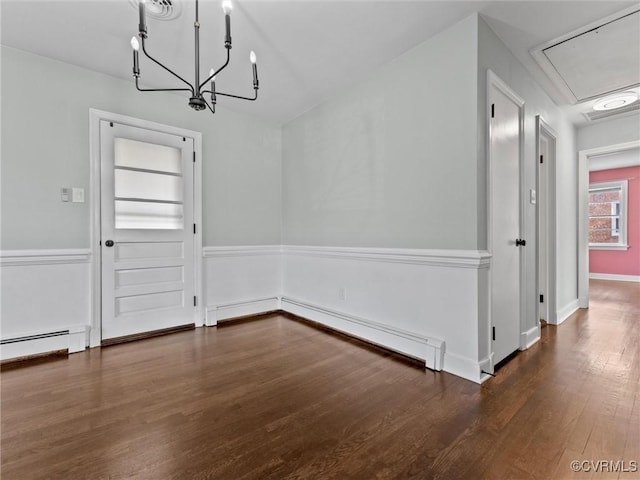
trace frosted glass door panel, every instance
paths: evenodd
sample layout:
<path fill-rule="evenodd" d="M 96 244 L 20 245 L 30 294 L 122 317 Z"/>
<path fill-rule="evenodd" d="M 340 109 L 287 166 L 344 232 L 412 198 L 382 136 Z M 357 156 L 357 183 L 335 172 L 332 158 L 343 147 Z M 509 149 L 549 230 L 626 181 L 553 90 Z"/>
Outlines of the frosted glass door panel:
<path fill-rule="evenodd" d="M 133 198 L 141 200 L 153 200 L 171 202 L 183 202 L 183 184 L 182 177 L 173 175 L 152 173 L 119 169 L 116 167 L 114 172 L 115 176 L 115 197 L 118 199 L 129 199 Z"/>
<path fill-rule="evenodd" d="M 115 200 L 115 229 L 149 229 L 178 230 L 184 228 L 183 205 L 179 204 Z"/>
<path fill-rule="evenodd" d="M 128 139 L 122 138 L 114 138 L 115 166 L 128 167 L 181 174 L 181 154 L 180 150 L 176 148 Z"/>
<path fill-rule="evenodd" d="M 182 152 L 178 148 L 122 138 L 114 138 L 114 209 L 116 229 L 145 229 L 178 230 L 184 227 L 184 212 L 183 203 L 184 199 L 182 169 Z"/>

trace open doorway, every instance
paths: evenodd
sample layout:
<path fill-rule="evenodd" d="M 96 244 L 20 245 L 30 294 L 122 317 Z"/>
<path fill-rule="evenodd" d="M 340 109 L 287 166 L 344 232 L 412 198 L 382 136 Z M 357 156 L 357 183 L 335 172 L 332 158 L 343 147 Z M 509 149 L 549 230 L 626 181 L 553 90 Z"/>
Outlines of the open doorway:
<path fill-rule="evenodd" d="M 638 250 L 640 239 L 635 241 L 637 227 L 634 222 L 638 213 L 630 214 L 630 210 L 640 208 L 635 185 L 637 178 L 632 178 L 634 191 L 629 197 L 629 181 L 627 168 L 640 165 L 640 146 L 640 140 L 615 145 L 580 151 L 578 170 L 579 217 L 578 222 L 578 280 L 579 308 L 589 308 L 590 252 L 612 252 L 604 261 L 634 267 L 637 262 L 627 258 L 632 256 Z M 640 281 L 640 273 L 628 275 L 626 271 L 622 273 L 600 273 L 601 278 L 612 280 Z M 605 172 L 607 175 L 591 175 L 592 182 L 590 182 L 590 172 Z M 635 243 L 634 250 L 629 248 Z"/>

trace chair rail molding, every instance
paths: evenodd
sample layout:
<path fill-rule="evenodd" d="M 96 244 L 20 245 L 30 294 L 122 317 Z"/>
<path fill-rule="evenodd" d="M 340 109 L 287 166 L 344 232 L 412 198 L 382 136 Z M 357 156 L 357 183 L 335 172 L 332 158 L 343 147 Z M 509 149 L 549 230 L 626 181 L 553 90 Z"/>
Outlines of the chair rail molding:
<path fill-rule="evenodd" d="M 4 250 L 0 251 L 0 266 L 17 266 L 40 265 L 62 264 L 83 263 L 89 263 L 91 259 L 91 251 L 88 249 L 50 249 L 28 250 Z"/>
<path fill-rule="evenodd" d="M 491 256 L 488 251 L 468 250 L 415 249 L 385 248 L 337 247 L 282 245 L 283 254 L 292 255 L 311 256 L 331 258 L 345 258 L 357 260 L 371 260 L 381 262 L 401 263 L 421 265 L 444 266 L 463 268 L 488 268 Z"/>

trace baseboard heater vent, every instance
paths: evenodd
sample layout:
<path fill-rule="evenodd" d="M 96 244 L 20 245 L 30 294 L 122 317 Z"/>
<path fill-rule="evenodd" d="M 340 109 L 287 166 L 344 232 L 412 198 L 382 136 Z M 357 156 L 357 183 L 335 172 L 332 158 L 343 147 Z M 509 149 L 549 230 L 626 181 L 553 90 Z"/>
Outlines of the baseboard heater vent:
<path fill-rule="evenodd" d="M 62 330 L 60 331 L 51 332 L 45 333 L 25 336 L 0 340 L 0 345 L 3 345 L 15 343 L 36 340 L 66 335 L 69 335 L 69 330 Z"/>
<path fill-rule="evenodd" d="M 420 361 L 425 363 L 425 367 L 435 371 L 441 371 L 443 368 L 445 348 L 445 341 L 429 337 L 395 327 L 315 305 L 297 299 L 282 297 L 281 302 L 283 311 L 318 323 L 324 326 L 362 340 Z"/>

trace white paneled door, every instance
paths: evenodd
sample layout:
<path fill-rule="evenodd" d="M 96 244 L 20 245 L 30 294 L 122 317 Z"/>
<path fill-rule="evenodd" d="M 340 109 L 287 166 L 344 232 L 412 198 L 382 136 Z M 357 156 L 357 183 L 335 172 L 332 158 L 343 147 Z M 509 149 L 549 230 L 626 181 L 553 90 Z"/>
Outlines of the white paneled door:
<path fill-rule="evenodd" d="M 101 191 L 101 225 L 102 341 L 194 323 L 195 288 L 194 283 L 194 212 L 193 175 L 194 139 L 101 120 L 100 125 Z"/>
<path fill-rule="evenodd" d="M 491 304 L 493 365 L 499 362 L 520 348 L 521 319 L 521 257 L 523 248 L 526 248 L 526 240 L 521 237 L 521 205 L 520 182 L 523 102 L 496 78 L 490 83 L 489 96 L 491 104 L 490 121 L 490 177 L 489 181 L 490 209 L 490 248 L 492 256 L 491 269 Z"/>

